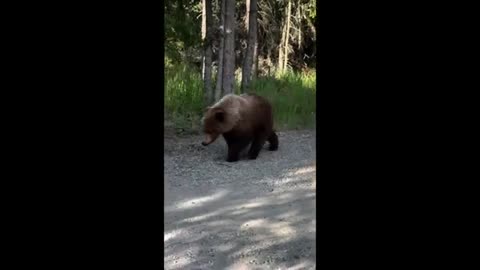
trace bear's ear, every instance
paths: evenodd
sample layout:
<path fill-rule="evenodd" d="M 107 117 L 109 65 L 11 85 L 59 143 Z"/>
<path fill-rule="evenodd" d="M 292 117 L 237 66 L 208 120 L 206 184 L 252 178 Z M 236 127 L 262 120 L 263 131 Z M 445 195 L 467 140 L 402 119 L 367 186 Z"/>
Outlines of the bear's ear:
<path fill-rule="evenodd" d="M 223 122 L 225 118 L 225 112 L 222 110 L 218 110 L 220 111 L 216 111 L 215 114 L 215 119 L 219 121 L 219 122 Z"/>

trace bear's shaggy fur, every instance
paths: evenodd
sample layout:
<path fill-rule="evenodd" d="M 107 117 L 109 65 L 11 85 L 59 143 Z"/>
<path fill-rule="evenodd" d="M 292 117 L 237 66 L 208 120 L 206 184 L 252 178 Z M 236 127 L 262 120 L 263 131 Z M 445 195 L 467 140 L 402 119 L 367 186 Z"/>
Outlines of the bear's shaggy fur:
<path fill-rule="evenodd" d="M 205 146 L 215 141 L 219 135 L 223 135 L 228 147 L 228 154 L 227 161 L 230 162 L 238 161 L 241 150 L 251 143 L 248 155 L 249 159 L 256 159 L 265 142 L 268 140 L 270 145 L 269 150 L 273 151 L 278 149 L 278 138 L 273 128 L 273 117 L 271 104 L 263 97 L 253 94 L 236 95 L 230 94 L 225 96 L 215 104 L 207 109 L 203 119 L 203 127 L 205 135 L 205 139 L 201 144 Z"/>

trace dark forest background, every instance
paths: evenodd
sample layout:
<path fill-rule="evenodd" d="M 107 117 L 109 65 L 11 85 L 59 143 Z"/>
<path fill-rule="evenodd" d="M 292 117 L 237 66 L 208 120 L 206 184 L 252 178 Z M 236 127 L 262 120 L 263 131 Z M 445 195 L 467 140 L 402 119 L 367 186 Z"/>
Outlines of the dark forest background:
<path fill-rule="evenodd" d="M 165 2 L 165 129 L 180 132 L 198 132 L 199 120 L 205 107 L 213 103 L 225 94 L 236 93 L 254 92 L 266 97 L 274 104 L 276 129 L 297 129 L 314 127 L 316 106 L 315 102 L 316 88 L 316 2 L 311 0 L 247 0 L 243 1 L 225 0 L 206 1 L 182 0 Z"/>

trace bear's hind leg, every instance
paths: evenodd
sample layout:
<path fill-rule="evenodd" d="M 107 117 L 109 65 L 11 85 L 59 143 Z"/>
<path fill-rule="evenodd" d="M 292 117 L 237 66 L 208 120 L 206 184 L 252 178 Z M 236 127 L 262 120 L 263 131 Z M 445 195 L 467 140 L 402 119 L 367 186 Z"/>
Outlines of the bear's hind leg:
<path fill-rule="evenodd" d="M 270 145 L 268 149 L 271 151 L 274 151 L 278 149 L 278 144 L 279 144 L 277 135 L 276 134 L 273 130 L 268 139 Z"/>

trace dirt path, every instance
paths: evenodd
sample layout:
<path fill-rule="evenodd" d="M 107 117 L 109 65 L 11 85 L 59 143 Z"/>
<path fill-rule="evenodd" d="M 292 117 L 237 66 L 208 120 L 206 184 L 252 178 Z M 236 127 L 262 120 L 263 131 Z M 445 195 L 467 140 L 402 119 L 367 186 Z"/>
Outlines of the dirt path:
<path fill-rule="evenodd" d="M 279 150 L 274 152 L 262 150 L 257 160 L 242 160 L 235 163 L 225 162 L 226 146 L 222 137 L 208 147 L 201 146 L 201 136 L 179 139 L 165 138 L 165 229 L 164 233 L 165 249 L 165 269 L 315 269 L 315 221 L 315 131 L 289 131 L 278 133 L 280 142 Z"/>

